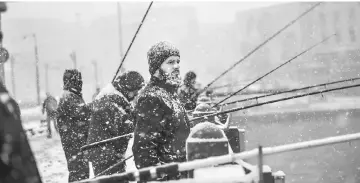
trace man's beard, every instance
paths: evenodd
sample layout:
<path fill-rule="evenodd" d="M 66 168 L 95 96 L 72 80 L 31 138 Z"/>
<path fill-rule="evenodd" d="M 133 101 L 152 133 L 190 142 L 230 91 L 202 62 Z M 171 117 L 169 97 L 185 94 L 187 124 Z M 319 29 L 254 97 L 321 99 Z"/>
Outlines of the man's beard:
<path fill-rule="evenodd" d="M 170 73 L 167 73 L 161 69 L 159 69 L 159 72 L 162 77 L 167 81 L 165 82 L 171 85 L 176 86 L 177 86 L 177 87 L 181 85 L 182 79 L 181 81 L 180 73 L 179 69 L 174 70 L 174 71 L 169 74 Z"/>

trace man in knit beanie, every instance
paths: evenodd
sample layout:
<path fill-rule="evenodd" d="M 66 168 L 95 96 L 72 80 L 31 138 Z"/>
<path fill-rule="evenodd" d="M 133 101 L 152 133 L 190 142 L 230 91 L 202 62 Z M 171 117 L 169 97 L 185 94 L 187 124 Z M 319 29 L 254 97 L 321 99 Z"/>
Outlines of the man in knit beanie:
<path fill-rule="evenodd" d="M 175 86 L 179 86 L 181 82 L 180 73 L 180 53 L 178 49 L 173 45 L 168 42 L 162 41 L 152 46 L 147 55 L 149 67 L 149 71 L 151 75 L 157 77 L 158 79 L 163 80 L 171 85 Z"/>
<path fill-rule="evenodd" d="M 92 104 L 93 107 L 92 116 L 90 123 L 89 132 L 87 142 L 89 144 L 131 133 L 134 131 L 133 118 L 133 107 L 131 103 L 137 95 L 139 90 L 144 86 L 144 79 L 137 71 L 129 71 L 117 76 L 114 82 L 110 83 L 104 88 L 100 92 Z M 129 138 L 122 138 L 115 141 L 93 147 L 88 150 L 88 156 L 93 168 L 94 174 L 97 175 L 101 173 L 113 165 L 125 159 L 125 154 L 129 142 Z M 108 175 L 125 172 L 126 162 L 124 162 L 115 168 L 103 173 L 103 175 Z"/>
<path fill-rule="evenodd" d="M 150 81 L 140 93 L 135 104 L 135 122 L 134 141 L 132 149 L 136 166 L 138 169 L 153 166 L 174 162 L 185 162 L 186 158 L 185 145 L 190 129 L 189 121 L 186 112 L 177 95 L 177 90 L 181 82 L 180 76 L 180 52 L 175 46 L 168 42 L 162 41 L 151 47 L 148 53 L 148 57 L 149 71 L 151 75 Z M 187 177 L 186 172 L 173 175 L 162 175 L 164 176 L 155 180 L 159 181 L 174 180 Z"/>

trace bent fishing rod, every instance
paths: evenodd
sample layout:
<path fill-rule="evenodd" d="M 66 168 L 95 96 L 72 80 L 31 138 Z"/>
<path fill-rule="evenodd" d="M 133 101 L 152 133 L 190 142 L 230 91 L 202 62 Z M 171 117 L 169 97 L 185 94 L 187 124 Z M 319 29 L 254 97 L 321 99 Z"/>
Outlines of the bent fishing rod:
<path fill-rule="evenodd" d="M 246 59 L 254 53 L 271 40 L 273 39 L 282 32 L 301 18 L 310 12 L 315 8 L 321 4 L 323 2 L 318 2 L 320 3 L 317 3 L 307 10 L 298 16 L 298 17 L 291 21 L 278 31 L 270 37 L 263 42 L 248 53 L 241 59 L 234 64 L 217 77 L 201 90 L 198 92 L 196 93 L 199 95 L 205 91 L 214 83 L 220 78 L 223 76 L 240 63 Z"/>
<path fill-rule="evenodd" d="M 309 51 L 317 46 L 331 38 L 331 37 L 336 35 L 337 34 L 332 34 L 321 41 L 317 43 L 306 49 L 300 53 L 296 55 L 287 61 L 262 76 L 258 78 L 242 88 L 233 93 L 219 102 L 217 103 L 213 106 L 211 107 L 215 107 L 228 99 L 242 91 L 258 81 L 270 74 L 278 69 L 294 60 L 298 57 Z"/>
<path fill-rule="evenodd" d="M 222 104 L 219 106 L 223 106 L 232 104 L 240 102 L 248 101 L 250 100 L 264 98 L 270 96 L 278 95 L 280 94 L 289 93 L 297 91 L 309 89 L 319 87 L 325 86 L 342 83 L 349 82 L 353 82 L 357 80 L 360 80 L 360 77 L 354 77 L 356 78 L 344 79 L 346 80 L 341 80 L 325 83 L 308 86 L 302 88 L 298 88 L 285 91 L 277 92 L 260 96 L 257 96 L 249 98 Z M 119 139 L 124 138 L 129 136 L 130 137 L 134 134 L 130 133 L 128 134 L 122 135 L 117 137 L 111 138 L 101 141 L 97 142 L 81 147 L 81 151 L 88 149 L 92 147 L 111 142 Z"/>
<path fill-rule="evenodd" d="M 360 80 L 360 77 L 355 77 L 357 78 L 354 78 L 342 80 L 331 82 L 320 84 L 309 86 L 305 86 L 307 87 L 293 89 L 285 91 L 274 92 L 274 93 L 258 96 L 253 97 L 239 100 L 226 103 L 218 105 L 220 106 L 224 106 L 241 102 L 243 102 L 251 100 L 256 99 L 256 100 L 262 98 L 277 95 L 287 93 L 295 92 L 297 91 L 309 89 L 318 87 L 325 86 L 325 87 L 329 85 L 341 83 L 346 82 L 353 82 L 356 80 Z"/>
<path fill-rule="evenodd" d="M 125 58 L 126 58 L 128 53 L 132 46 L 144 22 L 153 3 L 153 2 L 152 0 L 148 7 L 146 12 L 140 24 L 139 25 L 137 30 L 133 37 L 132 41 L 130 43 L 129 47 L 128 47 L 126 52 L 116 72 L 116 73 L 113 78 L 112 81 L 113 82 L 115 81 L 116 77 L 118 74 L 124 62 Z"/>
<path fill-rule="evenodd" d="M 118 68 L 116 73 L 113 78 L 112 82 L 114 82 L 114 81 L 120 70 L 126 57 L 134 42 L 146 18 L 151 7 L 153 3 L 153 1 L 152 0 L 147 9 L 147 10 L 144 15 L 141 22 L 138 27 L 137 31 L 136 31 L 130 44 Z M 82 151 L 92 147 L 106 143 L 126 137 L 132 135 L 130 134 L 126 134 L 124 135 L 112 138 L 97 142 L 87 145 L 84 146 L 80 148 L 80 151 Z"/>
<path fill-rule="evenodd" d="M 265 102 L 255 104 L 241 107 L 231 109 L 204 116 L 194 118 L 189 121 L 191 122 L 197 120 L 203 119 L 207 119 L 209 117 L 215 116 L 228 113 L 239 111 L 246 109 L 247 109 L 264 105 L 279 102 L 289 100 L 302 97 L 309 96 L 313 95 L 320 94 L 333 91 L 346 89 L 350 88 L 359 87 L 360 85 L 360 84 L 355 84 L 357 85 L 352 85 L 335 88 L 322 90 L 321 91 L 311 92 L 303 94 L 295 95 L 290 97 L 286 97 L 274 100 L 272 100 Z"/>
<path fill-rule="evenodd" d="M 98 177 L 99 176 L 103 175 L 110 170 L 111 170 L 116 167 L 124 163 L 128 160 L 134 156 L 132 155 L 128 157 L 121 161 L 120 161 L 117 163 L 113 165 L 105 170 L 101 172 L 97 175 L 96 174 L 94 178 Z"/>
<path fill-rule="evenodd" d="M 235 162 L 242 166 L 256 171 L 253 166 L 243 161 L 243 160 L 255 157 L 260 155 L 262 156 L 266 156 L 295 151 L 300 150 L 320 147 L 324 146 L 337 144 L 355 141 L 356 140 L 360 140 L 360 133 L 349 134 L 329 137 L 314 140 L 299 142 L 277 146 L 258 148 L 238 153 L 232 153 L 225 155 L 218 156 L 178 163 L 170 163 L 162 165 L 143 168 L 142 169 L 125 172 L 119 174 L 115 174 L 107 176 L 103 176 L 93 179 L 89 179 L 76 182 L 77 183 L 87 183 L 110 182 L 133 181 L 151 181 L 151 179 L 155 179 L 163 175 L 176 174 L 180 172 L 189 171 L 198 169 L 205 168 L 228 163 Z M 236 182 L 250 182 L 251 180 L 249 176 L 245 175 L 242 180 L 236 179 Z"/>
<path fill-rule="evenodd" d="M 128 137 L 131 138 L 133 134 L 131 133 L 129 133 L 127 134 L 115 137 L 100 141 L 89 144 L 81 147 L 80 150 L 81 151 L 83 151 L 93 147 L 108 143 L 116 140 L 120 140 L 119 139 Z"/>
<path fill-rule="evenodd" d="M 209 117 L 220 115 L 243 110 L 268 104 L 284 101 L 302 97 L 309 96 L 313 95 L 320 94 L 333 91 L 340 90 L 357 87 L 360 87 L 360 84 L 356 84 L 358 85 L 352 85 L 341 87 L 323 90 L 321 91 L 312 92 L 304 94 L 287 97 L 275 100 L 267 101 L 268 102 L 259 103 L 252 105 L 236 108 L 223 111 L 208 115 L 195 118 L 189 121 L 191 122 L 198 120 L 205 119 L 206 119 Z M 125 161 L 121 161 L 111 166 L 113 168 L 119 165 Z M 131 155 L 125 159 L 129 159 L 134 156 L 132 155 Z M 352 80 L 347 80 L 350 81 Z"/>

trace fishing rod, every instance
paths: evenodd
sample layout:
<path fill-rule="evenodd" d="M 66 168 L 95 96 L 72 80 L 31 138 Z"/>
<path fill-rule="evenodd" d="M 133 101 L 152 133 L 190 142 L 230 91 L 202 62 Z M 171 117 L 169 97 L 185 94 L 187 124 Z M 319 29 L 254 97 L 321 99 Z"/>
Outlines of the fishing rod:
<path fill-rule="evenodd" d="M 128 160 L 134 156 L 132 155 L 130 155 L 130 156 L 121 161 L 120 161 L 117 163 L 108 168 L 100 173 L 93 178 L 95 178 L 99 176 L 103 175 L 110 170 L 111 170 L 116 167 L 124 163 Z"/>
<path fill-rule="evenodd" d="M 353 85 L 342 87 L 330 89 L 314 92 L 298 95 L 293 96 L 279 99 L 265 102 L 256 104 L 228 110 L 212 114 L 200 117 L 194 118 L 191 120 L 190 121 L 190 122 L 195 121 L 201 119 L 205 119 L 208 117 L 219 115 L 242 110 L 246 109 L 263 105 L 292 99 L 308 96 L 313 95 L 320 94 L 332 91 L 340 90 L 349 88 L 358 87 L 360 86 L 360 84 L 356 84 L 358 85 Z M 107 171 L 109 171 L 111 169 L 112 169 L 121 164 L 128 159 L 129 159 L 134 156 L 132 155 L 126 158 L 126 159 L 115 164 L 106 170 Z M 348 79 L 346 80 L 333 82 L 333 84 L 341 82 L 349 81 L 353 81 L 360 78 L 354 78 L 352 79 Z M 112 139 L 107 139 L 108 142 L 113 141 L 114 138 Z M 116 138 L 123 138 L 120 136 L 118 137 L 114 137 Z M 322 86 L 325 84 L 321 84 Z"/>
<path fill-rule="evenodd" d="M 360 79 L 360 77 L 355 77 L 357 78 L 353 78 L 342 80 L 331 82 L 309 86 L 306 87 L 293 89 L 285 91 L 281 91 L 269 94 L 258 96 L 253 97 L 239 100 L 226 103 L 218 105 L 220 106 L 224 106 L 241 102 L 250 101 L 248 100 L 258 99 L 270 96 L 282 94 L 287 93 L 289 93 L 302 90 L 314 88 L 324 86 L 335 84 L 352 81 L 352 82 Z"/>
<path fill-rule="evenodd" d="M 133 38 L 123 58 L 122 59 L 122 60 L 119 67 L 118 67 L 117 71 L 112 80 L 112 82 L 114 82 L 124 62 L 125 58 L 126 58 L 129 51 L 133 44 L 136 37 L 144 22 L 151 7 L 153 3 L 153 1 L 150 2 L 152 3 L 150 3 L 144 16 L 143 17 L 143 18 L 134 36 L 133 37 Z"/>
<path fill-rule="evenodd" d="M 215 107 L 228 99 L 242 91 L 251 85 L 265 77 L 278 69 L 294 60 L 298 57 L 309 51 L 319 45 L 331 38 L 331 37 L 336 35 L 337 34 L 332 34 L 321 41 L 315 44 L 301 52 L 282 64 L 260 77 L 255 80 L 242 88 L 233 93 L 219 102 L 217 103 L 213 106 L 211 107 Z"/>
<path fill-rule="evenodd" d="M 252 105 L 235 108 L 212 114 L 204 116 L 194 118 L 189 121 L 191 122 L 196 120 L 205 119 L 209 117 L 216 116 L 218 116 L 217 115 L 229 113 L 251 108 L 264 105 L 278 102 L 283 101 L 289 100 L 302 97 L 313 95 L 320 94 L 333 91 L 346 89 L 350 88 L 359 87 L 360 85 L 360 84 L 356 84 L 358 85 L 352 85 L 341 87 L 330 89 L 328 89 L 320 91 L 312 92 L 304 94 L 296 95 L 290 97 L 286 97 L 279 99 L 269 101 Z"/>
<path fill-rule="evenodd" d="M 216 116 L 222 114 L 224 114 L 238 111 L 250 108 L 268 104 L 298 98 L 313 95 L 320 94 L 333 91 L 345 89 L 349 88 L 358 87 L 360 86 L 360 84 L 356 85 L 353 85 L 342 87 L 330 89 L 314 92 L 298 95 L 293 96 L 279 99 L 261 103 L 256 104 L 228 110 L 208 115 L 200 117 L 194 118 L 189 122 L 195 121 L 201 119 L 206 119 L 207 117 Z M 353 79 L 349 79 L 327 83 L 311 86 L 303 88 L 302 89 L 305 89 L 318 86 L 325 86 L 329 84 L 334 84 L 342 82 L 350 81 L 354 81 L 360 79 L 360 78 L 351 78 Z M 124 162 L 124 161 L 120 161 L 112 166 L 107 170 L 105 171 L 108 171 L 113 168 L 114 168 Z M 114 138 L 105 140 L 105 141 L 109 142 L 115 140 L 113 139 L 118 139 L 123 138 L 123 136 L 119 136 Z M 134 155 L 130 155 L 125 161 L 129 159 Z M 301 89 L 296 89 L 296 90 L 300 90 Z M 289 92 L 291 91 L 286 91 Z"/>
<path fill-rule="evenodd" d="M 133 135 L 134 134 L 131 133 L 127 134 L 111 138 L 97 142 L 83 146 L 80 149 L 80 151 L 83 151 L 95 146 L 96 146 L 108 143 L 122 138 L 128 137 L 132 137 Z"/>
<path fill-rule="evenodd" d="M 250 56 L 267 43 L 278 35 L 286 29 L 297 21 L 308 13 L 312 11 L 315 7 L 319 6 L 322 2 L 318 2 L 320 3 L 317 3 L 307 10 L 300 15 L 295 19 L 290 22 L 281 29 L 274 34 L 259 45 L 256 47 L 242 58 L 225 71 L 212 81 L 200 91 L 196 93 L 200 94 L 207 90 L 212 84 L 220 78 L 227 73 L 236 66 L 240 63 L 246 59 Z"/>
<path fill-rule="evenodd" d="M 191 161 L 179 163 L 171 163 L 153 167 L 149 167 L 136 170 L 108 176 L 102 176 L 95 179 L 89 180 L 83 180 L 76 183 L 91 183 L 104 182 L 129 181 L 148 181 L 155 178 L 159 177 L 162 175 L 175 174 L 179 172 L 189 171 L 203 168 L 212 167 L 217 165 L 235 162 L 239 163 L 241 165 L 245 166 L 248 164 L 241 160 L 252 158 L 261 155 L 265 156 L 305 149 L 320 147 L 328 145 L 332 145 L 336 144 L 349 142 L 357 140 L 360 140 L 360 133 L 349 134 L 336 136 L 313 140 L 294 143 L 289 144 L 270 147 L 260 148 L 262 149 L 257 148 L 252 150 L 247 151 L 238 153 L 233 153 L 226 155 L 211 157 L 204 159 L 199 159 Z M 241 182 L 249 182 L 248 178 L 245 174 L 244 180 L 235 180 Z"/>
<path fill-rule="evenodd" d="M 133 154 L 129 156 L 123 160 L 116 163 L 107 169 L 100 173 L 96 176 L 94 177 L 97 177 L 104 174 L 105 173 L 110 170 L 120 165 L 126 161 L 127 160 L 133 157 Z M 214 121 L 219 125 L 220 125 L 220 128 L 224 130 L 226 130 L 230 127 L 229 124 L 230 126 L 230 121 L 231 115 L 229 115 L 227 119 L 225 124 L 223 124 L 219 122 Z M 109 140 L 110 142 L 110 139 Z"/>

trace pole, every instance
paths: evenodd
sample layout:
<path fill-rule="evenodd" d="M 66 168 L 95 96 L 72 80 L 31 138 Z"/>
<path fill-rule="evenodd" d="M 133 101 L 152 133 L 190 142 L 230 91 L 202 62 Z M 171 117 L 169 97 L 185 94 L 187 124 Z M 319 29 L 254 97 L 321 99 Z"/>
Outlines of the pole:
<path fill-rule="evenodd" d="M 117 10 L 118 22 L 118 26 L 119 42 L 119 49 L 120 61 L 123 57 L 123 51 L 122 38 L 122 34 L 121 23 L 122 25 L 121 18 L 121 9 L 120 2 L 117 2 Z M 124 72 L 125 69 L 123 68 L 121 68 L 120 72 Z"/>
<path fill-rule="evenodd" d="M 2 83 L 5 87 L 5 74 L 4 63 L 0 64 L 0 82 L 2 82 Z M 2 30 L 1 21 L 2 23 L 1 18 L 1 13 L 0 15 L 0 31 L 2 31 Z M 0 48 L 2 48 L 2 39 L 0 43 Z"/>
<path fill-rule="evenodd" d="M 112 82 L 114 82 L 118 74 L 121 69 L 125 59 L 131 48 L 133 43 L 134 43 L 135 40 L 137 35 L 138 35 L 139 31 L 140 30 L 151 7 L 153 3 L 153 1 L 150 2 L 152 3 L 150 3 L 144 16 L 132 40 L 130 43 L 129 47 L 128 47 L 126 52 L 125 53 L 124 57 L 123 57 L 119 66 L 117 69 L 117 70 L 112 80 Z"/>
<path fill-rule="evenodd" d="M 12 88 L 12 92 L 15 99 L 16 97 L 16 87 L 15 78 L 14 69 L 15 59 L 13 55 L 10 57 L 11 76 Z"/>
<path fill-rule="evenodd" d="M 40 87 L 39 70 L 39 65 L 38 48 L 36 34 L 33 34 L 34 41 L 35 47 L 35 57 L 36 65 L 35 63 L 36 69 L 36 81 L 37 97 L 37 104 L 39 105 L 41 104 L 40 91 Z"/>
<path fill-rule="evenodd" d="M 74 69 L 77 69 L 77 62 L 76 53 L 74 50 L 70 55 L 71 61 L 72 59 Z"/>
<path fill-rule="evenodd" d="M 45 84 L 46 92 L 49 92 L 49 74 L 48 76 L 49 64 L 47 63 L 45 63 Z"/>
<path fill-rule="evenodd" d="M 93 63 L 94 69 L 95 75 L 94 73 L 95 77 L 95 79 L 96 85 L 95 83 L 95 88 L 98 88 L 99 87 L 98 72 L 98 66 L 96 61 L 95 60 L 91 63 Z"/>

